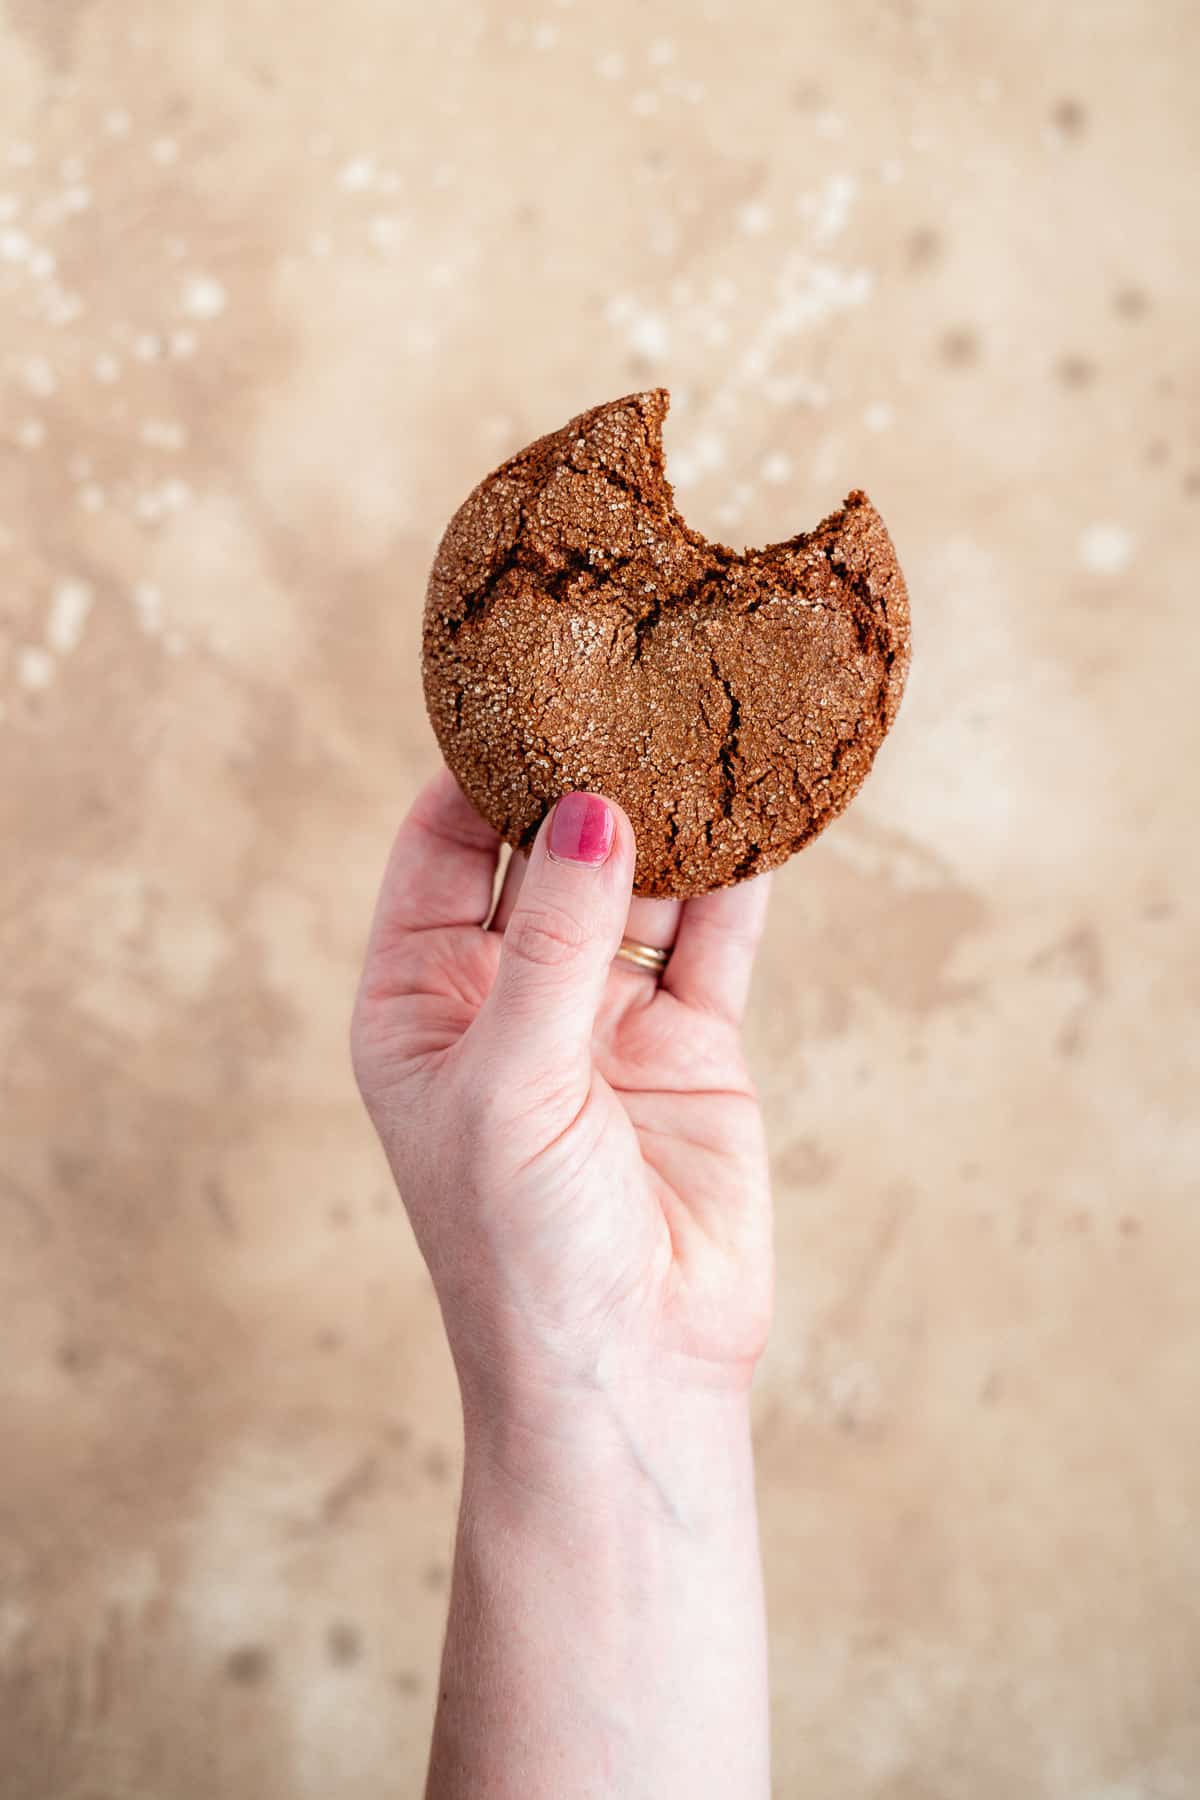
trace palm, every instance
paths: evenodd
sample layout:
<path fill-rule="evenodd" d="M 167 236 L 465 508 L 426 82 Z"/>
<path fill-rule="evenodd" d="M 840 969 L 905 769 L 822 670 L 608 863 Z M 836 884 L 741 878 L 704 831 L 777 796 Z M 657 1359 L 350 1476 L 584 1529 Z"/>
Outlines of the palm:
<path fill-rule="evenodd" d="M 718 1299 L 729 1342 L 705 1347 L 739 1356 L 743 1341 L 759 1335 L 769 1303 L 770 1267 L 766 1161 L 761 1119 L 734 1026 L 722 1017 L 690 1008 L 637 973 L 616 968 L 609 982 L 592 1041 L 594 1080 L 587 1113 L 576 1125 L 586 1153 L 576 1156 L 574 1141 L 545 1129 L 554 1142 L 547 1182 L 528 1177 L 528 1185 L 561 1196 L 567 1171 L 581 1211 L 611 1204 L 611 1189 L 618 1184 L 632 1203 L 625 1223 L 643 1253 L 657 1240 L 670 1253 L 664 1300 L 674 1336 L 695 1349 L 696 1330 L 688 1315 Z M 414 1071 L 433 1072 L 466 1050 L 471 1029 L 495 978 L 500 936 L 471 927 L 433 933 L 417 946 L 410 938 L 380 998 L 388 1015 L 384 1034 L 405 1053 Z M 533 1171 L 543 1150 L 539 1144 L 522 1156 Z M 619 1251 L 635 1248 L 627 1236 Z"/>
<path fill-rule="evenodd" d="M 647 1000 L 638 976 L 613 975 L 592 1048 L 596 1069 L 623 1109 L 636 1137 L 652 1188 L 665 1189 L 694 1215 L 702 1215 L 714 1191 L 728 1194 L 731 1176 L 743 1186 L 762 1180 L 761 1120 L 735 1032 L 727 1022 L 690 1010 L 665 991 Z"/>

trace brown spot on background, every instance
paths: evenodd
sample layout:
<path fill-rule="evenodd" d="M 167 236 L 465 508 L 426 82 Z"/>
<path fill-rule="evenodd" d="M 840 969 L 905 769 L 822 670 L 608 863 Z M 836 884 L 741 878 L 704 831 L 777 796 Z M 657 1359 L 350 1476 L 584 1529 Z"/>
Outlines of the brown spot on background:
<path fill-rule="evenodd" d="M 1080 100 L 1070 97 L 1064 97 L 1055 104 L 1052 114 L 1053 122 L 1065 136 L 1073 138 L 1081 137 L 1087 129 L 1089 121 L 1087 109 Z"/>
<path fill-rule="evenodd" d="M 1081 388 L 1091 385 L 1095 377 L 1096 371 L 1094 363 L 1088 358 L 1074 354 L 1066 354 L 1057 363 L 1057 374 L 1063 385 L 1072 388 Z"/>
<path fill-rule="evenodd" d="M 1114 297 L 1114 305 L 1117 312 L 1122 318 L 1132 321 L 1140 319 L 1148 312 L 1150 304 L 1149 298 L 1145 291 L 1137 287 L 1132 286 L 1119 289 Z"/>
<path fill-rule="evenodd" d="M 326 1646 L 330 1662 L 337 1666 L 346 1667 L 358 1662 L 362 1654 L 362 1643 L 361 1634 L 355 1626 L 345 1622 L 337 1622 L 330 1626 L 326 1636 Z"/>
<path fill-rule="evenodd" d="M 965 326 L 947 329 L 939 341 L 939 351 L 942 361 L 952 368 L 965 368 L 979 361 L 981 347 L 977 333 Z"/>
<path fill-rule="evenodd" d="M 238 1686 L 255 1687 L 266 1681 L 271 1674 L 272 1662 L 270 1652 L 261 1646 L 245 1645 L 230 1652 L 225 1661 L 225 1674 L 230 1681 Z"/>
<path fill-rule="evenodd" d="M 916 228 L 909 236 L 905 246 L 906 258 L 909 268 L 915 272 L 922 272 L 930 268 L 940 260 L 944 252 L 943 240 L 937 230 L 929 226 Z"/>

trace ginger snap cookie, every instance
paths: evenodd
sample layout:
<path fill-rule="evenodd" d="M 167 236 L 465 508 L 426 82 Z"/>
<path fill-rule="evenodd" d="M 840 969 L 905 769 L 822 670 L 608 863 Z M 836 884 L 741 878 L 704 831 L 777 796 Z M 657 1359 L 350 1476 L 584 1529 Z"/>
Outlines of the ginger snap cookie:
<path fill-rule="evenodd" d="M 777 865 L 809 842 L 852 800 L 897 712 L 909 663 L 909 609 L 905 585 L 886 526 L 859 490 L 811 532 L 744 554 L 707 540 L 679 517 L 664 466 L 661 432 L 670 397 L 660 388 L 597 406 L 512 457 L 478 486 L 454 516 L 437 552 L 428 588 L 423 635 L 424 687 L 430 717 L 446 761 L 480 813 L 514 846 L 528 847 L 553 800 L 566 790 L 598 791 L 622 804 L 638 840 L 635 891 L 644 896 L 685 897 L 720 888 Z"/>

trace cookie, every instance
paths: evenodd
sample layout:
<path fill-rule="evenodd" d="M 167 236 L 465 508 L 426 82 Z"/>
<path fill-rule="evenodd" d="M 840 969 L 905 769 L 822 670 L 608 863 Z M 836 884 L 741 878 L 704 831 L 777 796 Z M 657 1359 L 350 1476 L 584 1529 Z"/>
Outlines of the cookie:
<path fill-rule="evenodd" d="M 664 466 L 661 431 L 670 396 L 656 389 L 596 407 L 512 457 L 479 485 L 453 517 L 437 553 L 428 587 L 423 636 L 424 688 L 431 721 L 445 759 L 479 812 L 514 846 L 528 847 L 551 804 L 563 791 L 587 789 L 615 798 L 630 816 L 637 839 L 635 890 L 641 895 L 686 897 L 719 888 L 778 865 L 813 839 L 853 798 L 897 712 L 909 661 L 909 609 L 905 584 L 884 522 L 861 491 L 809 533 L 743 555 L 688 528 L 676 510 Z"/>

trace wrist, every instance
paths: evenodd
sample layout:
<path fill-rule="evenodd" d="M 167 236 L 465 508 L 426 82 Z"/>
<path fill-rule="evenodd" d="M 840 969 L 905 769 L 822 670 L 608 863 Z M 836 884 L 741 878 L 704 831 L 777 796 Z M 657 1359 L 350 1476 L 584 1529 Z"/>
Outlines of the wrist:
<path fill-rule="evenodd" d="M 692 1529 L 754 1511 L 754 1480 L 748 1383 L 684 1384 L 645 1375 L 565 1393 L 526 1386 L 517 1392 L 464 1395 L 464 1499 L 484 1495 L 518 1511 L 531 1508 L 569 1521 L 571 1529 L 638 1516 Z"/>

